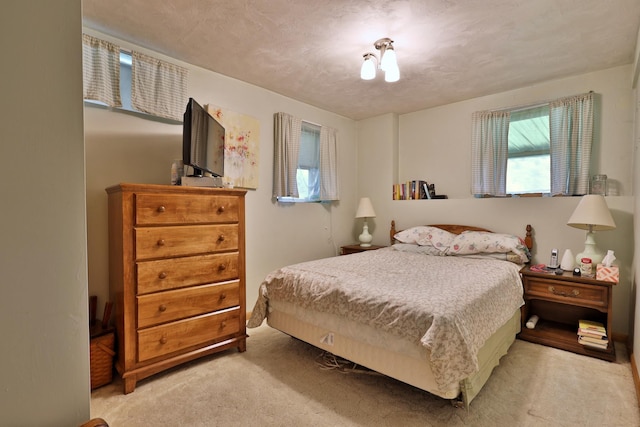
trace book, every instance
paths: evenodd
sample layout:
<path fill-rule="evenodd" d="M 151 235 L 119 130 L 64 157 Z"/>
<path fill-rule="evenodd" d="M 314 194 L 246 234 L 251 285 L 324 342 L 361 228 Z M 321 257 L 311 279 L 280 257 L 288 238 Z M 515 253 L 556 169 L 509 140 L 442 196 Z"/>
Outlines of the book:
<path fill-rule="evenodd" d="M 601 350 L 606 350 L 608 346 L 608 342 L 602 343 L 595 343 L 590 341 L 586 341 L 579 339 L 578 342 L 586 347 L 593 348 Z"/>
<path fill-rule="evenodd" d="M 609 340 L 605 337 L 597 337 L 599 338 L 589 336 L 579 335 L 579 341 L 590 342 L 597 344 L 604 344 L 608 343 Z"/>
<path fill-rule="evenodd" d="M 579 322 L 578 334 L 582 333 L 595 335 L 606 336 L 607 334 L 606 330 L 603 324 L 599 322 L 588 320 L 581 319 Z"/>
<path fill-rule="evenodd" d="M 427 199 L 431 199 L 431 195 L 429 191 L 427 182 L 423 182 L 423 191 Z"/>
<path fill-rule="evenodd" d="M 607 340 L 609 336 L 600 334 L 595 334 L 583 331 L 578 331 L 578 335 L 579 337 L 583 337 L 590 338 L 598 340 Z"/>

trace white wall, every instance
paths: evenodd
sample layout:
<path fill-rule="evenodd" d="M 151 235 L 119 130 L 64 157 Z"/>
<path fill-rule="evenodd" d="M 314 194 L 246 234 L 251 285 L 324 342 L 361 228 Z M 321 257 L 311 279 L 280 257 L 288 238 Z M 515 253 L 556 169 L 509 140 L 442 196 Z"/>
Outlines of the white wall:
<path fill-rule="evenodd" d="M 633 136 L 633 92 L 630 85 L 630 66 L 622 66 L 606 70 L 543 83 L 538 85 L 469 100 L 400 116 L 400 180 L 423 179 L 435 184 L 438 193 L 446 194 L 451 198 L 471 198 L 470 186 L 471 166 L 470 148 L 471 134 L 471 114 L 476 111 L 532 104 L 590 91 L 595 91 L 596 113 L 594 128 L 594 143 L 592 151 L 592 174 L 608 174 L 609 194 L 631 195 L 632 169 L 631 143 Z"/>
<path fill-rule="evenodd" d="M 359 233 L 355 233 L 353 227 L 357 201 L 357 129 L 354 121 L 293 100 L 269 91 L 164 56 L 98 32 L 85 28 L 86 32 L 100 38 L 112 41 L 127 49 L 135 49 L 183 66 L 189 69 L 188 94 L 203 105 L 209 103 L 256 118 L 260 123 L 259 186 L 257 190 L 249 190 L 246 197 L 247 297 L 248 310 L 252 310 L 260 282 L 270 271 L 291 263 L 335 255 L 340 245 L 355 242 Z M 182 125 L 169 125 L 99 108 L 85 107 L 85 128 L 87 167 L 87 203 L 89 262 L 89 294 L 98 295 L 100 308 L 108 296 L 108 268 L 107 199 L 104 188 L 119 182 L 169 184 L 171 161 L 181 158 L 182 136 Z M 273 113 L 283 111 L 312 122 L 338 129 L 338 157 L 340 184 L 340 201 L 332 204 L 278 204 L 272 200 L 273 142 Z"/>
<path fill-rule="evenodd" d="M 632 338 L 633 349 L 632 356 L 635 361 L 636 372 L 634 378 L 640 378 L 640 373 L 637 372 L 640 354 L 640 309 L 640 293 L 637 288 L 640 278 L 640 198 L 636 197 L 640 186 L 640 86 L 637 79 L 640 75 L 640 28 L 637 37 L 635 59 L 632 74 L 632 79 L 635 88 L 634 95 L 634 158 L 633 179 L 634 185 L 633 189 L 634 199 L 634 233 L 635 241 L 634 245 L 635 251 L 633 262 L 633 279 L 630 299 L 632 302 L 632 308 L 630 318 L 630 334 Z M 640 386 L 636 383 L 636 388 Z M 640 402 L 640 396 L 637 397 Z"/>
<path fill-rule="evenodd" d="M 0 377 L 0 426 L 74 426 L 89 419 L 90 397 L 88 313 L 82 91 L 81 0 L 31 0 L 27 2 L 15 0 L 3 3 L 0 19 L 0 50 L 3 56 L 0 108 L 0 192 L 2 196 L 0 266 L 0 335 L 2 342 Z"/>
<path fill-rule="evenodd" d="M 450 196 L 448 200 L 391 201 L 391 180 L 368 190 L 377 214 L 376 223 L 379 231 L 374 234 L 374 244 L 388 244 L 387 230 L 390 219 L 395 219 L 399 228 L 428 223 L 463 223 L 487 227 L 497 232 L 508 232 L 523 235 L 526 223 L 533 226 L 536 245 L 534 249 L 535 262 L 546 263 L 552 247 L 559 249 L 561 255 L 567 247 L 577 254 L 584 246 L 585 232 L 566 226 L 566 222 L 579 201 L 578 197 L 558 198 L 476 199 L 470 196 L 470 155 L 471 115 L 473 111 L 528 104 L 592 90 L 597 93 L 602 110 L 596 129 L 597 145 L 594 149 L 593 173 L 606 173 L 622 196 L 606 197 L 617 226 L 616 230 L 598 233 L 597 240 L 600 247 L 614 250 L 621 268 L 621 281 L 614 289 L 614 312 L 613 331 L 619 334 L 629 334 L 633 250 L 633 200 L 631 192 L 633 160 L 633 93 L 630 83 L 631 70 L 629 65 L 596 72 L 420 111 L 399 116 L 398 131 L 398 176 L 393 178 L 398 182 L 414 179 L 423 179 L 435 183 L 437 192 Z M 381 170 L 393 168 L 393 142 L 387 132 L 378 132 L 382 126 L 393 127 L 392 117 L 384 116 L 376 119 L 359 123 L 359 143 L 361 154 L 366 147 L 368 157 L 388 160 L 360 163 L 360 182 L 376 181 Z M 392 174 L 385 172 L 385 180 Z"/>

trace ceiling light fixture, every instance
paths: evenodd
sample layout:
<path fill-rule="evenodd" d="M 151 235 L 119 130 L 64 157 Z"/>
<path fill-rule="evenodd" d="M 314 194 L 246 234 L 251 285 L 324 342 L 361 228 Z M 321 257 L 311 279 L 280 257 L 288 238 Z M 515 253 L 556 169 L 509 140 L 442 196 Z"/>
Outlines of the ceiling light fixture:
<path fill-rule="evenodd" d="M 361 78 L 365 80 L 371 80 L 375 78 L 376 74 L 376 69 L 381 69 L 385 74 L 385 81 L 390 82 L 394 82 L 399 80 L 400 74 L 397 63 L 396 54 L 393 45 L 393 40 L 387 38 L 383 38 L 378 40 L 374 43 L 374 47 L 380 51 L 380 59 L 373 53 L 366 53 L 363 55 L 364 61 L 361 68 Z"/>

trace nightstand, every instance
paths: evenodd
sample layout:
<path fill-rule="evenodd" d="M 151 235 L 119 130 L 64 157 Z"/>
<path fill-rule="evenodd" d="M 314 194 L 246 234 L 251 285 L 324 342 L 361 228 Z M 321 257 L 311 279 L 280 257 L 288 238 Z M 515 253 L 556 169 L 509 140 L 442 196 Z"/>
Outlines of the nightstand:
<path fill-rule="evenodd" d="M 521 310 L 522 329 L 518 337 L 524 340 L 610 361 L 616 360 L 612 331 L 612 287 L 615 283 L 596 280 L 591 277 L 573 276 L 572 271 L 557 275 L 552 272 L 534 272 L 527 266 L 520 271 L 523 282 L 525 304 Z M 609 342 L 606 350 L 599 350 L 586 347 L 578 342 L 577 332 L 579 319 L 591 320 L 601 322 L 606 328 Z M 534 329 L 527 329 L 526 322 L 533 315 L 537 315 L 539 320 Z"/>
<path fill-rule="evenodd" d="M 380 249 L 386 247 L 386 246 L 373 245 L 366 247 L 360 246 L 359 244 L 355 244 L 353 245 L 346 245 L 341 247 L 341 255 L 345 255 L 362 252 L 371 250 L 375 250 Z"/>

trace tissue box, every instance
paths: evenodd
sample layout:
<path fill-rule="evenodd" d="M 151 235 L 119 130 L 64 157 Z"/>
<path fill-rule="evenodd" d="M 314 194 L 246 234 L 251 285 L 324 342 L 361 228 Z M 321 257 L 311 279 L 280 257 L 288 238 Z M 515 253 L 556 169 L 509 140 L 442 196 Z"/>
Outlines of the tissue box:
<path fill-rule="evenodd" d="M 596 270 L 596 279 L 602 281 L 612 282 L 617 283 L 619 282 L 619 267 L 614 265 L 609 267 L 605 266 L 601 264 L 598 264 Z"/>

